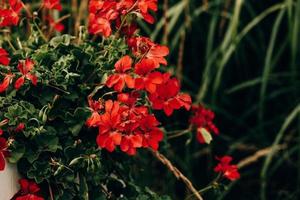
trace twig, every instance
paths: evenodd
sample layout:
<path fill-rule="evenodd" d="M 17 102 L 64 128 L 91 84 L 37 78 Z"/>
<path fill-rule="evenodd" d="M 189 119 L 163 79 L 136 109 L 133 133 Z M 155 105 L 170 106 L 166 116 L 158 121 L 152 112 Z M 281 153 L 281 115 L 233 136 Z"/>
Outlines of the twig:
<path fill-rule="evenodd" d="M 247 157 L 242 160 L 237 164 L 238 168 L 242 168 L 247 166 L 255 162 L 262 157 L 267 156 L 269 153 L 279 151 L 287 148 L 287 145 L 285 144 L 281 144 L 283 145 L 278 145 L 274 147 L 268 147 L 257 151 L 252 155 L 251 156 Z"/>
<path fill-rule="evenodd" d="M 203 5 L 206 11 L 207 9 L 208 11 L 208 7 L 209 3 L 208 0 L 201 0 L 203 1 Z"/>
<path fill-rule="evenodd" d="M 226 21 L 226 17 L 223 16 L 220 23 L 219 28 L 219 32 L 220 30 L 219 34 L 221 35 L 223 31 Z M 225 3 L 224 8 L 222 12 L 223 13 L 227 13 L 229 8 L 231 4 L 231 1 L 233 0 L 227 0 Z"/>
<path fill-rule="evenodd" d="M 87 8 L 88 2 L 87 0 L 82 0 L 80 4 L 77 17 L 75 21 L 75 28 L 74 26 L 75 32 L 75 36 L 79 35 L 78 34 L 81 21 L 83 18 L 83 13 L 86 13 L 84 12 Z"/>
<path fill-rule="evenodd" d="M 168 139 L 172 139 L 186 134 L 192 131 L 192 126 L 188 127 L 187 129 L 177 132 L 176 133 L 169 136 L 168 135 Z"/>
<path fill-rule="evenodd" d="M 163 42 L 163 44 L 166 44 L 167 46 L 168 42 L 168 38 L 169 34 L 168 29 L 168 18 L 167 14 L 168 8 L 168 0 L 164 0 L 163 6 L 163 10 L 164 26 Z"/>
<path fill-rule="evenodd" d="M 54 200 L 54 198 L 51 186 L 49 182 L 48 181 L 48 185 L 50 197 L 51 200 Z"/>
<path fill-rule="evenodd" d="M 183 64 L 184 54 L 185 44 L 186 32 L 184 29 L 181 34 L 181 39 L 179 47 L 178 57 L 177 64 L 177 68 L 176 72 L 178 80 L 181 82 L 182 82 L 183 74 Z"/>
<path fill-rule="evenodd" d="M 150 149 L 150 150 L 154 156 L 170 170 L 175 176 L 178 180 L 182 180 L 187 187 L 193 194 L 198 200 L 203 200 L 202 196 L 200 194 L 197 189 L 196 190 L 192 183 L 187 177 L 183 175 L 181 171 L 172 164 L 165 156 L 161 154 L 157 151 Z"/>

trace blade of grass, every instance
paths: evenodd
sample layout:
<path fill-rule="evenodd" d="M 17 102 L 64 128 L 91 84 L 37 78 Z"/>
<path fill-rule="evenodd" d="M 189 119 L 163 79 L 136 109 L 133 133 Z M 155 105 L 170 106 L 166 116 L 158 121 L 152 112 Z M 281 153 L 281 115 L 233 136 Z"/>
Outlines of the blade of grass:
<path fill-rule="evenodd" d="M 264 119 L 264 112 L 265 108 L 264 108 L 266 92 L 270 74 L 271 73 L 272 65 L 272 59 L 276 41 L 279 29 L 286 10 L 282 9 L 278 14 L 273 27 L 271 34 L 269 45 L 267 49 L 266 58 L 264 64 L 262 78 L 262 82 L 260 90 L 259 109 L 258 117 L 259 123 L 261 123 L 263 123 Z M 263 133 L 263 128 L 262 124 L 261 125 L 261 129 L 262 127 L 261 133 Z"/>
<path fill-rule="evenodd" d="M 287 129 L 290 125 L 296 118 L 300 112 L 300 104 L 298 104 L 294 109 L 288 116 L 285 120 L 278 133 L 272 145 L 273 148 L 278 145 L 283 137 L 283 136 Z M 267 180 L 267 173 L 271 163 L 274 155 L 274 151 L 271 151 L 271 152 L 266 158 L 263 165 L 261 173 L 261 187 L 260 194 L 261 200 L 266 200 L 267 198 L 266 194 Z"/>
<path fill-rule="evenodd" d="M 272 6 L 263 11 L 263 12 L 250 21 L 241 32 L 237 35 L 235 39 L 227 49 L 220 64 L 220 68 L 222 69 L 228 61 L 231 56 L 237 47 L 237 46 L 242 39 L 255 27 L 263 20 L 272 13 L 285 8 L 286 5 L 284 3 L 280 3 Z M 207 86 L 201 86 L 198 92 L 197 97 L 197 102 L 200 102 L 203 97 L 204 97 L 203 93 L 203 88 L 207 88 L 209 83 L 207 83 Z M 212 55 L 209 60 L 212 64 L 215 60 L 217 56 L 218 49 L 216 49 Z M 215 88 L 219 85 L 217 82 Z"/>

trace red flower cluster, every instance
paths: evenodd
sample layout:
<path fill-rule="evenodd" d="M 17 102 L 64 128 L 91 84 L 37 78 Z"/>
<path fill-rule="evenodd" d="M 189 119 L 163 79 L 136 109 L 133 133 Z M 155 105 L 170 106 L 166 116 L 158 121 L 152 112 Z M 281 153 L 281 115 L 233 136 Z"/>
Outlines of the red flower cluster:
<path fill-rule="evenodd" d="M 0 9 L 0 27 L 10 26 L 14 26 L 18 25 L 19 21 L 19 15 L 23 7 L 23 4 L 21 0 L 8 0 L 9 8 L 4 9 Z"/>
<path fill-rule="evenodd" d="M 206 143 L 205 138 L 203 134 L 206 134 L 201 130 L 205 129 L 209 135 L 211 132 L 217 135 L 219 134 L 219 130 L 218 129 L 213 122 L 215 115 L 211 110 L 205 108 L 201 105 L 197 106 L 192 106 L 192 109 L 193 115 L 190 120 L 190 123 L 196 127 L 197 129 L 197 138 L 200 143 Z"/>
<path fill-rule="evenodd" d="M 28 59 L 24 60 L 26 61 L 20 61 L 17 67 L 20 72 L 21 72 L 22 76 L 17 79 L 15 83 L 15 89 L 17 89 L 17 90 L 24 84 L 25 80 L 26 79 L 31 80 L 32 84 L 36 86 L 37 84 L 37 78 L 35 74 L 30 73 L 34 66 L 34 62 L 32 60 Z"/>
<path fill-rule="evenodd" d="M 31 59 L 27 59 L 24 61 L 19 61 L 19 63 L 17 67 L 21 74 L 21 75 L 16 81 L 14 85 L 15 89 L 17 89 L 18 90 L 24 83 L 26 79 L 31 81 L 33 85 L 35 85 L 36 87 L 38 79 L 36 75 L 32 73 L 31 72 L 34 67 L 34 63 Z M 6 74 L 5 75 L 3 80 L 0 84 L 0 93 L 6 91 L 15 76 L 16 75 L 10 72 Z M 9 59 L 8 56 L 6 59 L 10 60 Z"/>
<path fill-rule="evenodd" d="M 115 65 L 115 69 L 116 73 L 109 76 L 105 84 L 110 88 L 114 88 L 115 91 L 120 92 L 125 88 L 125 84 L 129 89 L 134 89 L 138 91 L 145 90 L 148 94 L 150 102 L 152 103 L 153 109 L 160 110 L 164 110 L 167 116 L 170 116 L 174 110 L 184 107 L 189 111 L 191 103 L 191 99 L 189 95 L 180 93 L 180 84 L 176 78 L 171 78 L 170 73 L 162 73 L 154 70 L 158 68 L 162 64 L 168 64 L 164 57 L 169 53 L 167 47 L 161 46 L 154 43 L 149 38 L 139 37 L 137 38 L 132 38 L 130 45 L 135 56 L 142 59 L 133 66 L 133 60 L 128 56 L 122 57 Z"/>
<path fill-rule="evenodd" d="M 62 10 L 62 4 L 61 6 L 60 0 L 43 0 L 41 7 L 51 10 L 55 10 L 60 11 Z M 57 30 L 55 31 L 62 32 L 65 28 L 65 26 L 59 21 L 55 21 L 51 15 L 49 14 L 50 15 L 46 16 L 46 20 L 48 21 L 50 28 L 50 34 L 52 30 Z"/>
<path fill-rule="evenodd" d="M 28 179 L 20 179 L 19 182 L 21 188 L 19 192 L 17 194 L 16 200 L 43 200 L 45 199 L 36 195 L 36 194 L 40 189 L 38 185 L 35 182 L 27 180 Z"/>
<path fill-rule="evenodd" d="M 159 85 L 157 85 L 156 92 L 150 94 L 149 98 L 152 103 L 153 109 L 160 110 L 164 110 L 165 114 L 169 117 L 173 112 L 174 110 L 179 109 L 183 107 L 187 110 L 189 110 L 192 102 L 191 98 L 188 94 L 180 93 L 179 94 L 180 88 L 179 81 L 175 78 L 170 78 L 170 74 L 169 73 L 165 73 L 164 75 L 163 73 L 163 82 Z"/>
<path fill-rule="evenodd" d="M 111 23 L 120 24 L 122 20 L 126 20 L 126 15 L 131 13 L 143 17 L 143 19 L 149 23 L 153 23 L 154 19 L 149 13 L 149 11 L 157 11 L 157 0 L 111 0 L 107 1 L 103 0 L 90 0 L 89 5 L 89 32 L 92 34 L 98 34 L 102 35 L 106 37 L 110 36 L 112 32 Z"/>
<path fill-rule="evenodd" d="M 222 173 L 224 177 L 225 177 L 230 180 L 233 181 L 240 178 L 240 175 L 238 171 L 238 167 L 235 165 L 231 165 L 232 157 L 228 156 L 224 156 L 220 158 L 217 158 L 218 161 L 219 159 L 219 163 L 214 169 L 215 172 Z"/>
<path fill-rule="evenodd" d="M 4 170 L 5 168 L 5 157 L 9 156 L 8 155 L 7 146 L 8 148 L 7 143 L 7 142 L 5 138 L 0 137 L 0 171 Z M 0 135 L 4 134 L 3 133 L 3 132 L 0 128 Z"/>
<path fill-rule="evenodd" d="M 113 151 L 117 145 L 120 146 L 121 150 L 130 155 L 134 155 L 136 152 L 136 148 L 144 147 L 145 148 L 149 147 L 158 150 L 158 144 L 163 138 L 163 132 L 157 127 L 159 124 L 154 115 L 150 114 L 147 107 L 143 106 L 136 106 L 138 95 L 137 93 L 123 93 L 118 95 L 118 101 L 106 100 L 103 106 L 102 102 L 89 100 L 92 112 L 92 116 L 87 121 L 87 125 L 91 127 L 98 127 L 99 131 L 97 139 L 97 143 L 99 147 L 104 148 L 111 152 Z"/>
<path fill-rule="evenodd" d="M 133 62 L 131 58 L 128 56 L 124 56 L 115 64 L 115 68 L 116 72 L 117 73 L 110 75 L 106 83 L 106 84 L 109 88 L 113 87 L 115 91 L 121 92 L 123 89 L 125 85 L 125 83 L 128 88 L 133 88 L 134 86 L 134 79 L 128 74 L 127 73 L 131 68 L 132 62 Z"/>
<path fill-rule="evenodd" d="M 148 12 L 157 10 L 157 0 L 111 0 L 107 1 L 101 0 L 90 0 L 89 5 L 89 32 L 93 34 L 100 34 L 106 37 L 110 36 L 112 32 L 112 22 L 120 30 L 126 34 L 126 39 L 128 46 L 132 53 L 132 56 L 126 55 L 119 59 L 115 64 L 113 73 L 108 76 L 105 84 L 108 88 L 112 88 L 119 93 L 117 101 L 110 100 L 104 101 L 105 100 L 94 101 L 89 98 L 89 106 L 92 113 L 90 117 L 86 122 L 88 127 L 99 127 L 99 133 L 97 139 L 97 143 L 100 147 L 105 148 L 109 151 L 113 151 L 117 145 L 120 149 L 130 155 L 136 154 L 136 148 L 149 147 L 155 150 L 158 149 L 158 144 L 163 138 L 163 133 L 158 127 L 159 123 L 154 115 L 150 113 L 152 109 L 163 110 L 168 116 L 172 114 L 174 110 L 183 107 L 189 110 L 191 105 L 191 100 L 190 96 L 179 92 L 180 88 L 179 82 L 168 73 L 163 73 L 157 70 L 161 65 L 167 65 L 166 57 L 169 53 L 168 47 L 157 44 L 152 41 L 147 37 L 135 36 L 137 26 L 126 21 L 126 15 L 132 13 L 143 17 L 146 22 L 153 23 L 154 19 Z M 139 102 L 141 96 L 146 102 Z M 131 92 L 125 94 L 123 90 Z"/>

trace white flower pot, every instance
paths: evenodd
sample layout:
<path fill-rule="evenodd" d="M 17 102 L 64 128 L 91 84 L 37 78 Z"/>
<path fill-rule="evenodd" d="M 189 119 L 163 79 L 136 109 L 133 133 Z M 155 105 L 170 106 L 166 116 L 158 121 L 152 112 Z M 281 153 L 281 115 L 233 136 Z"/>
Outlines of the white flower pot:
<path fill-rule="evenodd" d="M 0 200 L 10 200 L 19 189 L 19 183 L 18 185 L 19 176 L 16 165 L 13 165 L 6 163 L 6 167 L 5 167 L 4 171 L 0 171 Z"/>

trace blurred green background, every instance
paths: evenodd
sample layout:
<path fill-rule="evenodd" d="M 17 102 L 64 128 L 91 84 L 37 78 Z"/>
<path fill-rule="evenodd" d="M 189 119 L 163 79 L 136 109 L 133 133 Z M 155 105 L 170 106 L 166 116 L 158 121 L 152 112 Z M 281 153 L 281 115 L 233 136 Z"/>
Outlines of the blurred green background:
<path fill-rule="evenodd" d="M 143 31 L 151 36 L 155 41 L 168 45 L 171 52 L 170 59 L 171 69 L 182 82 L 183 88 L 192 95 L 195 102 L 203 103 L 216 112 L 216 123 L 222 133 L 215 138 L 211 145 L 199 145 L 192 134 L 169 140 L 170 144 L 167 151 L 163 152 L 169 158 L 191 179 L 197 188 L 202 188 L 210 182 L 214 177 L 212 168 L 215 164 L 214 156 L 229 154 L 233 156 L 235 164 L 249 156 L 258 155 L 257 159 L 240 169 L 242 175 L 241 179 L 224 188 L 220 187 L 216 190 L 204 194 L 205 199 L 241 199 L 245 200 L 259 199 L 263 200 L 270 199 L 300 199 L 300 95 L 300 67 L 300 0 L 176 0 L 161 0 L 157 24 L 153 26 L 140 22 Z M 163 193 L 172 194 L 175 199 L 186 199 L 184 186 L 170 175 L 163 166 L 155 162 L 152 167 L 161 167 L 161 170 L 149 174 L 149 168 L 144 176 L 149 176 L 154 189 Z M 174 124 L 172 119 L 166 122 L 171 126 L 185 129 L 187 120 L 183 113 L 177 112 L 174 117 L 183 123 Z M 166 186 L 159 183 L 161 179 L 170 180 Z"/>

